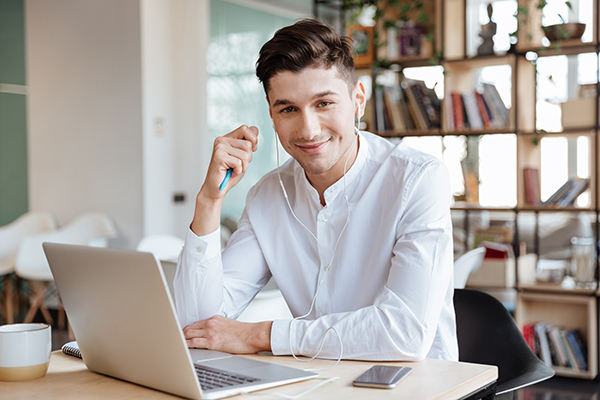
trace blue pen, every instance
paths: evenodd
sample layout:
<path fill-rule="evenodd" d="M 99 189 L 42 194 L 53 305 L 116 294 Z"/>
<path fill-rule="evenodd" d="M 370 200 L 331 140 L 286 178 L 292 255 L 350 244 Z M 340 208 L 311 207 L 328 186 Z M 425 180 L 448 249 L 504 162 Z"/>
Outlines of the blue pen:
<path fill-rule="evenodd" d="M 221 184 L 219 188 L 219 191 L 222 191 L 226 186 L 232 174 L 232 168 L 229 168 L 227 171 L 226 175 Z M 245 138 L 242 138 L 242 140 L 245 140 Z"/>
<path fill-rule="evenodd" d="M 219 188 L 220 191 L 222 191 L 226 186 L 232 174 L 232 168 L 229 168 L 227 171 L 226 175 L 221 184 Z"/>

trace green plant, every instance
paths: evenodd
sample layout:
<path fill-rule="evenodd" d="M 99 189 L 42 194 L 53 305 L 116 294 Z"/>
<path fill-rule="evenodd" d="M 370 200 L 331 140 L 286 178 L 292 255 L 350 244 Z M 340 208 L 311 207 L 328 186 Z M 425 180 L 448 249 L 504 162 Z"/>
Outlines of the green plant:
<path fill-rule="evenodd" d="M 360 0 L 344 0 L 344 10 L 350 14 L 349 23 L 355 23 L 363 8 L 366 4 L 375 6 L 376 10 L 373 17 L 378 26 L 386 30 L 390 28 L 396 28 L 401 32 L 402 26 L 411 23 L 418 25 L 424 28 L 425 32 L 423 38 L 433 45 L 435 38 L 435 25 L 431 20 L 426 5 L 433 4 L 434 0 L 372 0 L 368 1 Z M 375 30 L 374 46 L 378 48 L 387 44 L 380 38 L 378 30 Z M 442 56 L 441 51 L 436 51 L 430 59 L 431 64 L 438 65 Z M 379 66 L 389 64 L 388 60 L 379 60 Z"/>
<path fill-rule="evenodd" d="M 536 10 L 543 11 L 548 4 L 546 0 L 529 0 L 526 5 L 522 4 L 517 7 L 517 10 L 514 16 L 517 19 L 518 27 L 524 27 L 528 25 L 531 16 L 532 10 Z M 559 29 L 559 35 L 560 40 L 565 40 L 570 38 L 569 32 L 564 29 Z M 525 36 L 528 40 L 532 40 L 533 36 L 530 29 Z M 518 34 L 519 28 L 510 34 L 511 37 L 516 39 Z M 570 1 L 564 1 L 565 5 L 572 11 L 572 5 Z M 560 41 L 558 41 L 552 45 L 558 49 L 560 46 Z M 558 15 L 563 24 L 566 22 L 565 18 L 559 14 Z M 544 31 L 544 27 L 540 24 L 540 30 Z"/>

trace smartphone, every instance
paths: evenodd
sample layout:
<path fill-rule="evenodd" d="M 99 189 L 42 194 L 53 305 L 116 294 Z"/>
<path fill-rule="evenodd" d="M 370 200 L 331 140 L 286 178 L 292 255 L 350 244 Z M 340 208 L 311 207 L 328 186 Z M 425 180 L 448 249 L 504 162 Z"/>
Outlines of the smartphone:
<path fill-rule="evenodd" d="M 352 382 L 354 386 L 391 389 L 395 387 L 406 377 L 412 372 L 412 368 L 408 367 L 387 366 L 381 365 L 375 365 Z"/>

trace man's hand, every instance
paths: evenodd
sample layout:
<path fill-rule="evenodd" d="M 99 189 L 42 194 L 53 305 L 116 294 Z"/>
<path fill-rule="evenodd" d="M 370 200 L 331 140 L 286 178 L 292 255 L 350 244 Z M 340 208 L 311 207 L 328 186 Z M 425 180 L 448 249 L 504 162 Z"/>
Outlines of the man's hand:
<path fill-rule="evenodd" d="M 224 136 L 219 137 L 215 139 L 212 157 L 208 170 L 206 180 L 201 190 L 201 194 L 213 200 L 221 199 L 228 190 L 237 184 L 247 170 L 252 158 L 252 153 L 257 150 L 258 134 L 258 129 L 254 126 L 249 127 L 244 125 Z M 218 189 L 227 172 L 231 168 L 233 172 L 229 182 L 222 192 Z"/>
<path fill-rule="evenodd" d="M 258 128 L 244 125 L 224 136 L 218 137 L 214 143 L 213 152 L 206 178 L 202 187 L 196 198 L 195 214 L 191 226 L 192 231 L 199 237 L 213 232 L 219 227 L 222 202 L 226 193 L 240 181 L 247 170 L 252 158 L 252 153 L 257 150 L 258 142 Z M 218 190 L 229 169 L 233 171 L 230 179 L 223 191 Z"/>
<path fill-rule="evenodd" d="M 256 323 L 245 323 L 219 316 L 212 317 L 186 326 L 183 330 L 186 341 L 189 348 L 198 348 L 221 351 L 236 354 L 252 354 L 261 351 L 271 351 L 270 336 L 272 321 L 268 321 Z"/>

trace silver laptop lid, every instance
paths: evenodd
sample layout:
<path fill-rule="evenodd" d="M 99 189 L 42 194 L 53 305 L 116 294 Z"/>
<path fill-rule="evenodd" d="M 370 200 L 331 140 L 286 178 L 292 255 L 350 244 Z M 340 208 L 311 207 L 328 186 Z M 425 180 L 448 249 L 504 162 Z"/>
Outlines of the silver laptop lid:
<path fill-rule="evenodd" d="M 86 366 L 93 371 L 191 399 L 201 399 L 201 391 L 182 331 L 176 316 L 174 304 L 167 291 L 163 272 L 152 254 L 126 250 L 98 248 L 50 243 L 44 243 L 43 246 L 70 323 L 83 355 Z"/>

